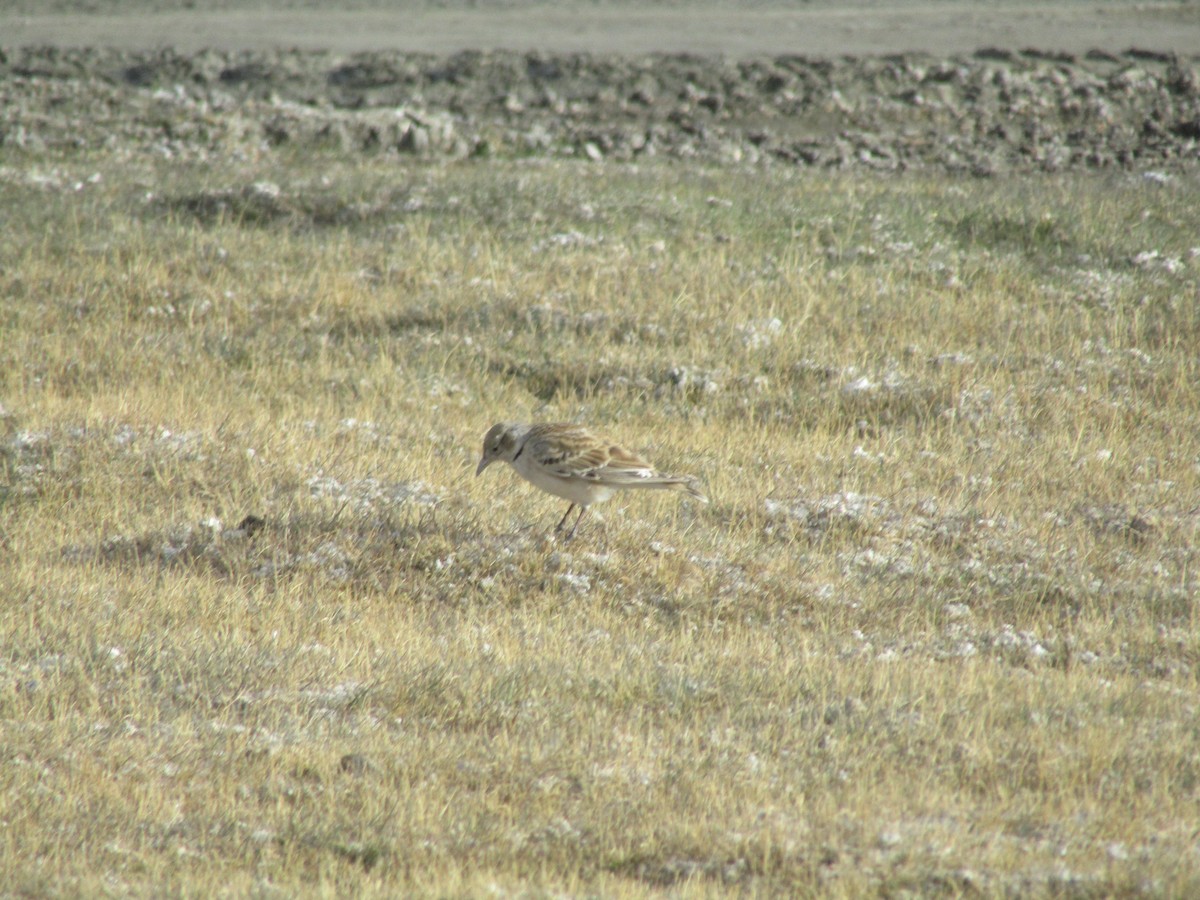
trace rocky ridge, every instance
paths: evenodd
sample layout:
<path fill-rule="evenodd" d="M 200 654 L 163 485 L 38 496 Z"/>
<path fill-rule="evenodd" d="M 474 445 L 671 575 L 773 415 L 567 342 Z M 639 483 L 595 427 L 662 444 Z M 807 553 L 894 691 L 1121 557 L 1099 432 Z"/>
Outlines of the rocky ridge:
<path fill-rule="evenodd" d="M 393 153 L 427 157 L 550 155 L 622 160 L 673 158 L 719 163 L 986 174 L 1073 169 L 1182 169 L 1200 164 L 1200 58 L 1132 50 L 1078 55 L 992 49 L 946 58 L 915 54 L 854 58 L 773 57 L 742 60 L 684 54 L 628 56 L 487 51 L 443 56 L 377 52 L 346 55 L 304 50 L 181 52 L 34 47 L 0 53 L 0 146 L 33 152 L 101 150 L 195 158 L 290 149 L 351 154 Z"/>

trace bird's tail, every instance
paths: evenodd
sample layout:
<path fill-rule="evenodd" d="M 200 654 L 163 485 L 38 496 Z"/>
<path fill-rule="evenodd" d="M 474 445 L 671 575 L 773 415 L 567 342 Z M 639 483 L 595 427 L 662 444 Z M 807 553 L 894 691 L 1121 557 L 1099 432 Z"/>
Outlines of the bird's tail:
<path fill-rule="evenodd" d="M 699 490 L 694 479 L 689 478 L 679 483 L 677 489 L 684 491 L 692 497 L 704 503 L 709 503 L 709 498 Z"/>
<path fill-rule="evenodd" d="M 651 477 L 630 482 L 628 486 L 645 488 L 670 490 L 683 492 L 704 503 L 708 503 L 709 499 L 698 489 L 695 479 L 690 476 L 655 475 Z"/>

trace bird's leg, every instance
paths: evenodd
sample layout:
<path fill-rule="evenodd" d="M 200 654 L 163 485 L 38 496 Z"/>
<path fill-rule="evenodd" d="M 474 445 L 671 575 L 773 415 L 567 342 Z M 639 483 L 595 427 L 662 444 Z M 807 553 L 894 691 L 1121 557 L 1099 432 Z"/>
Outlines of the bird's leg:
<path fill-rule="evenodd" d="M 572 503 L 558 524 L 555 530 L 556 533 L 562 531 L 569 516 L 571 512 L 575 507 L 575 503 Z"/>
<path fill-rule="evenodd" d="M 588 506 L 581 506 L 579 515 L 574 524 L 566 539 L 569 541 L 573 538 L 580 523 L 588 510 Z"/>

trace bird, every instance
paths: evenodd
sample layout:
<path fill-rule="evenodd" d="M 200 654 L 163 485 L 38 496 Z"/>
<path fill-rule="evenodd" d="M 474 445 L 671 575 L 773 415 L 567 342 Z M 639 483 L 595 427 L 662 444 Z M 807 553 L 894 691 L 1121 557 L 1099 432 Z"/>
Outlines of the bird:
<path fill-rule="evenodd" d="M 696 487 L 693 477 L 663 474 L 642 457 L 580 425 L 568 423 L 527 424 L 502 422 L 494 425 L 484 437 L 482 455 L 476 470 L 476 478 L 491 464 L 498 461 L 507 462 L 525 479 L 540 489 L 569 501 L 570 505 L 555 530 L 556 534 L 563 530 L 572 511 L 579 506 L 580 511 L 565 540 L 571 540 L 591 505 L 608 500 L 616 491 L 624 489 L 651 489 L 681 491 L 704 503 L 710 502 Z"/>

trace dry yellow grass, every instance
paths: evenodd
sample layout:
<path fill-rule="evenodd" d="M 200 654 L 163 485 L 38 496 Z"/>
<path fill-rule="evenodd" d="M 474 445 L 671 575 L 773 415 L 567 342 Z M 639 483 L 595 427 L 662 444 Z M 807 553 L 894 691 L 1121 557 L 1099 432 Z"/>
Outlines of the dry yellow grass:
<path fill-rule="evenodd" d="M 1200 483 L 1198 195 L 1192 179 L 1089 178 L 959 181 L 499 162 L 440 167 L 287 163 L 216 170 L 77 160 L 36 178 L 5 168 L 0 203 L 9 213 L 0 245 L 0 630 L 1 868 L 13 894 L 661 894 L 1184 896 L 1200 889 L 1197 560 Z M 471 478 L 482 432 L 499 418 L 581 420 L 705 483 L 710 507 L 643 495 L 612 501 L 571 545 L 546 540 L 562 508 L 514 477 Z"/>

